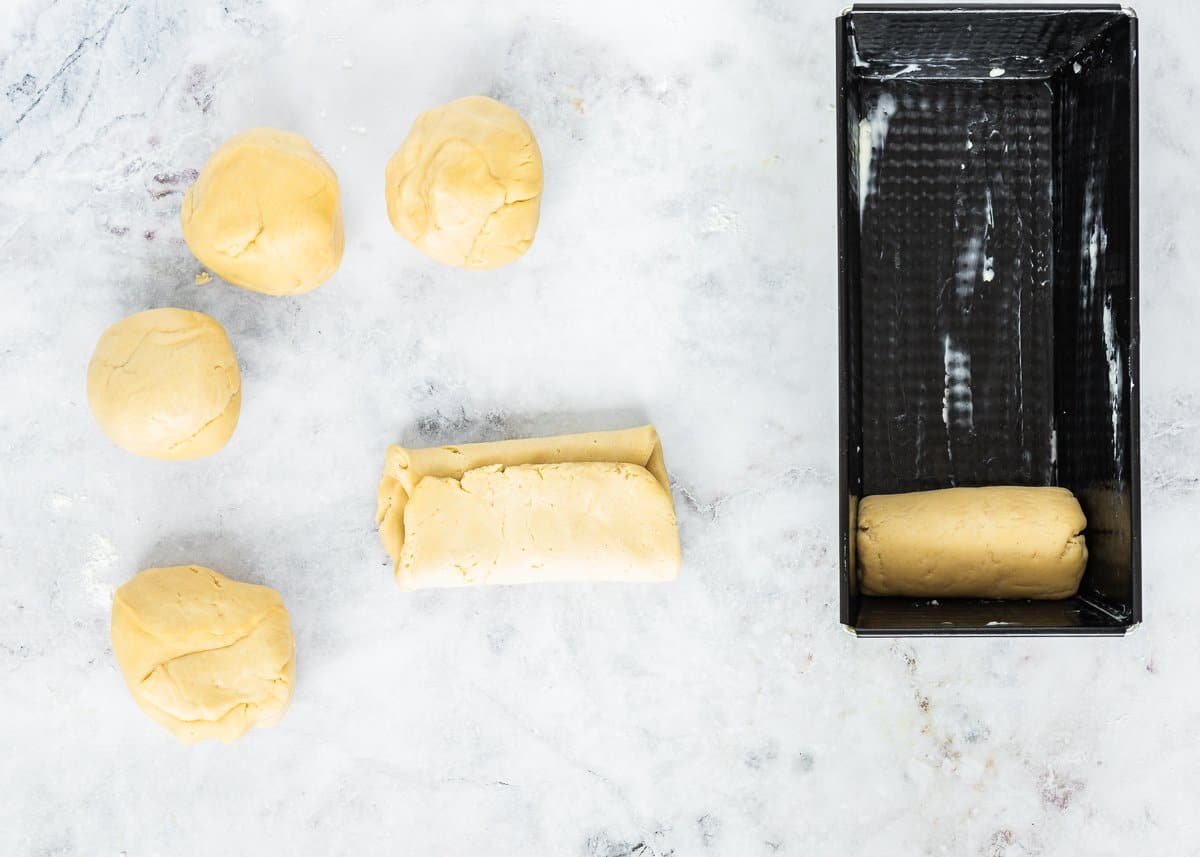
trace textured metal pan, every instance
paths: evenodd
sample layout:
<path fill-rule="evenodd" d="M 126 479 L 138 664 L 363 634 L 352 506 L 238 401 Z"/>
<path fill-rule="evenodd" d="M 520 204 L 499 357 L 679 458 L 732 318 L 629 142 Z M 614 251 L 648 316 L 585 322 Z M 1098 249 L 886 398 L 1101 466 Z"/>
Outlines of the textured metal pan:
<path fill-rule="evenodd" d="M 1136 19 L 1120 7 L 854 7 L 838 18 L 839 221 L 842 417 L 842 621 L 860 634 L 945 633 L 1120 633 L 1140 621 L 1137 479 Z M 1078 494 L 1088 516 L 1089 563 L 1079 597 L 1056 605 L 879 601 L 856 594 L 853 550 L 855 502 L 866 494 L 988 484 L 1063 485 Z"/>

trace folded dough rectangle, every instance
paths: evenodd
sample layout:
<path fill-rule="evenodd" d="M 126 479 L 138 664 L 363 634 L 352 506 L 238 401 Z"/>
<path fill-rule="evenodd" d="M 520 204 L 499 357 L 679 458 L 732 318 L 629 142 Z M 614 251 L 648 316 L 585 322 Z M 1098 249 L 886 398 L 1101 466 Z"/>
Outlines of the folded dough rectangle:
<path fill-rule="evenodd" d="M 570 580 L 665 581 L 677 577 L 680 561 L 679 539 L 661 444 L 652 425 L 634 429 L 418 449 L 389 446 L 378 494 L 377 519 L 383 544 L 395 563 L 397 581 L 404 589 L 479 584 L 505 584 Z"/>

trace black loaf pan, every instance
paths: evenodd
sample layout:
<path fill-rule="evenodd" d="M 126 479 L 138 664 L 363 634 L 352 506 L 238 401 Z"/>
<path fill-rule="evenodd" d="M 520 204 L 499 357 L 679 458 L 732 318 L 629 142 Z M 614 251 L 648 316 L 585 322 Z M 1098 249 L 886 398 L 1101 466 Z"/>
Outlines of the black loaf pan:
<path fill-rule="evenodd" d="M 1141 621 L 1138 430 L 1136 18 L 1121 6 L 926 6 L 854 5 L 837 22 L 841 493 L 841 623 L 858 635 L 1122 634 Z M 1061 485 L 1075 492 L 1087 514 L 1089 560 L 1078 596 L 1064 601 L 919 600 L 859 595 L 854 547 L 857 500 L 865 495 L 996 484 Z"/>

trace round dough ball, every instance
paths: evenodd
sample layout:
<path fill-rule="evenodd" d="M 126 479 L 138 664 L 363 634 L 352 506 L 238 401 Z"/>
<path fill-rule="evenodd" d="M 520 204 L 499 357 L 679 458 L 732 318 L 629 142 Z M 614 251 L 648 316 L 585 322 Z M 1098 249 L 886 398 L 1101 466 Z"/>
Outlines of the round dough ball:
<path fill-rule="evenodd" d="M 294 682 L 294 643 L 287 612 L 278 593 L 269 587 L 234 581 L 208 568 L 195 565 L 145 569 L 118 589 L 112 606 L 112 648 L 129 689 L 140 708 L 186 744 L 212 738 L 231 743 L 252 727 L 273 725 L 281 719 L 291 699 Z"/>
<path fill-rule="evenodd" d="M 291 295 L 313 290 L 334 274 L 340 264 L 344 245 L 339 185 L 334 171 L 302 136 L 269 128 L 256 128 L 229 139 L 213 153 L 183 198 L 181 216 L 184 239 L 197 259 L 226 281 L 259 292 L 275 295 Z"/>
<path fill-rule="evenodd" d="M 385 190 L 389 215 L 393 228 L 429 256 L 446 264 L 471 269 L 489 269 L 517 260 L 531 245 L 538 223 L 543 180 L 542 157 L 529 125 L 514 110 L 490 98 L 472 95 L 429 110 L 419 115 L 404 143 L 387 164 Z"/>
<path fill-rule="evenodd" d="M 226 332 L 216 320 L 202 313 L 176 308 L 161 308 L 136 313 L 112 325 L 100 336 L 88 369 L 87 392 L 91 412 L 101 429 L 124 450 L 146 457 L 169 460 L 185 460 L 209 455 L 222 448 L 234 433 L 240 411 L 241 392 L 238 362 Z"/>

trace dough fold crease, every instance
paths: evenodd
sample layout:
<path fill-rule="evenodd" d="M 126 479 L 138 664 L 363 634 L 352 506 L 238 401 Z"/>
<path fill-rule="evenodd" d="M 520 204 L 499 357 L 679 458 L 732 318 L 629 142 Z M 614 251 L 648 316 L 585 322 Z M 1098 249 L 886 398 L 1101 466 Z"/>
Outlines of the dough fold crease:
<path fill-rule="evenodd" d="M 677 576 L 680 560 L 678 532 L 661 443 L 653 425 L 623 430 L 416 449 L 395 445 L 388 448 L 377 495 L 377 521 L 383 545 L 393 560 L 398 583 L 406 589 L 479 583 L 521 583 L 560 580 L 669 580 Z"/>

